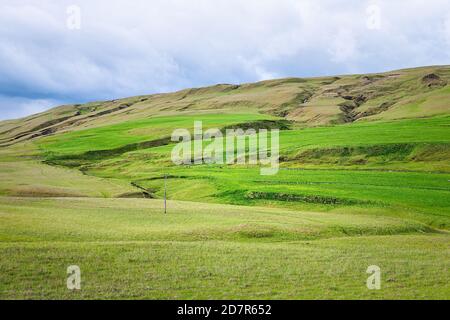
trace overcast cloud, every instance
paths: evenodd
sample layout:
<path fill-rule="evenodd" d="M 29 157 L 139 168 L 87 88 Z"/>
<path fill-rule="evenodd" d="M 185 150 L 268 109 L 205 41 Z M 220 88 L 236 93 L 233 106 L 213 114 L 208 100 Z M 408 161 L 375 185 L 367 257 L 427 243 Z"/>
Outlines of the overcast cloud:
<path fill-rule="evenodd" d="M 219 83 L 241 83 L 288 76 L 311 76 L 385 71 L 399 68 L 450 63 L 450 0 L 349 1 L 329 0 L 206 0 L 50 1 L 0 0 L 0 119 L 14 118 L 41 111 L 59 104 L 118 98 L 135 95 L 170 91 Z M 75 9 L 80 8 L 80 28 L 72 29 L 78 20 Z"/>

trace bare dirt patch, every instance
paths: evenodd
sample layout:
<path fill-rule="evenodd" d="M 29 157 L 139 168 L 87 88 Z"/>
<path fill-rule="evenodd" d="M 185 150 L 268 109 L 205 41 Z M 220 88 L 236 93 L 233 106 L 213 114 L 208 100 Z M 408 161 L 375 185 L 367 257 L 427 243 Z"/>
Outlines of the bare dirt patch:
<path fill-rule="evenodd" d="M 447 85 L 447 84 L 448 83 L 436 74 L 432 73 L 427 75 L 422 78 L 422 83 L 428 87 L 429 88 L 439 88 L 443 87 Z"/>

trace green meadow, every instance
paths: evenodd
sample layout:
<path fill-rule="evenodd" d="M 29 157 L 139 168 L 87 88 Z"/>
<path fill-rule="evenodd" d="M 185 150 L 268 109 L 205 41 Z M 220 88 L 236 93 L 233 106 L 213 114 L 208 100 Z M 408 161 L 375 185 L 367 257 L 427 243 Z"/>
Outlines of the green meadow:
<path fill-rule="evenodd" d="M 450 145 L 449 87 L 443 82 L 450 73 L 444 68 L 435 72 L 442 76 L 438 82 L 424 85 L 421 77 L 432 71 L 428 69 L 413 69 L 390 76 L 352 76 L 308 80 L 288 79 L 236 86 L 226 85 L 181 91 L 177 93 L 63 107 L 27 119 L 0 123 L 0 269 L 0 298 L 5 299 L 448 299 L 450 295 Z M 202 121 L 204 129 L 280 129 L 280 165 L 277 175 L 260 175 L 261 165 L 216 164 L 176 165 L 170 159 L 175 142 L 169 140 L 174 129 L 186 128 L 193 133 L 194 121 Z M 82 275 L 82 290 L 68 291 L 66 268 L 78 264 Z M 367 267 L 377 265 L 381 270 L 381 290 L 369 290 L 366 285 Z M 224 153 L 230 147 L 222 139 Z M 163 198 L 167 194 L 166 215 Z"/>
<path fill-rule="evenodd" d="M 260 114 L 207 114 L 200 117 L 194 115 L 190 115 L 158 117 L 132 121 L 90 129 L 71 132 L 64 135 L 46 138 L 41 145 L 44 149 L 52 152 L 66 154 L 77 154 L 94 150 L 106 150 L 124 146 L 130 144 L 169 137 L 174 129 L 179 128 L 186 128 L 193 132 L 194 121 L 201 120 L 205 129 L 221 127 L 250 121 L 254 121 L 266 119 L 271 119 L 272 117 Z"/>
<path fill-rule="evenodd" d="M 421 224 L 396 218 L 336 213 L 303 212 L 296 210 L 169 201 L 169 214 L 163 215 L 161 200 L 68 198 L 64 199 L 30 199 L 8 198 L 0 200 L 1 238 L 1 296 L 5 299 L 93 299 L 97 298 L 154 299 L 370 299 L 442 299 L 447 297 L 450 289 L 448 235 L 430 230 Z M 66 268 L 70 265 L 77 265 L 81 268 L 82 290 L 73 292 L 65 288 Z M 367 267 L 374 264 L 380 266 L 382 273 L 382 286 L 380 290 L 368 290 L 366 286 Z"/>

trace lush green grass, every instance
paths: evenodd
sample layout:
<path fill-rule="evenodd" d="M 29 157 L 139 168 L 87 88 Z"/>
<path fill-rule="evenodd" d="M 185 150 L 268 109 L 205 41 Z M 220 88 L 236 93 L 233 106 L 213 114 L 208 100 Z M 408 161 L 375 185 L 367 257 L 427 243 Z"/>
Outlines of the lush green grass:
<path fill-rule="evenodd" d="M 273 118 L 267 115 L 226 113 L 155 117 L 60 134 L 2 149 L 0 153 L 0 196 L 0 220 L 0 297 L 9 299 L 22 298 L 188 298 L 308 298 L 363 298 L 448 299 L 449 293 L 450 163 L 450 120 L 448 116 L 380 122 L 358 122 L 348 125 L 301 128 L 296 124 L 280 133 L 281 169 L 276 176 L 261 176 L 257 166 L 218 165 L 174 166 L 169 157 L 174 144 L 129 151 L 126 146 L 169 136 L 176 127 L 192 130 L 194 121 L 202 120 L 205 128 L 228 126 Z M 137 196 L 140 189 L 130 186 L 135 184 L 157 198 L 163 197 L 164 174 L 168 174 L 169 215 L 162 214 L 162 200 L 110 198 L 121 196 Z M 82 268 L 83 290 L 70 293 L 65 287 L 66 267 L 75 264 Z M 365 285 L 367 267 L 374 263 L 382 268 L 382 291 L 369 291 Z M 104 153 L 92 154 L 100 150 L 119 150 L 103 157 Z M 42 165 L 41 159 L 60 166 Z M 68 169 L 63 166 L 81 169 L 83 173 Z"/>
<path fill-rule="evenodd" d="M 403 217 L 416 220 L 434 227 L 446 229 L 450 227 L 450 183 L 449 167 L 450 145 L 449 117 L 442 117 L 385 122 L 357 123 L 349 125 L 333 126 L 280 131 L 280 144 L 282 159 L 282 168 L 276 176 L 261 177 L 257 167 L 228 166 L 174 166 L 169 159 L 173 144 L 130 152 L 107 159 L 90 161 L 83 159 L 77 162 L 76 155 L 68 164 L 84 165 L 83 170 L 90 174 L 109 179 L 121 179 L 130 183 L 134 182 L 147 189 L 156 196 L 161 197 L 163 182 L 159 179 L 165 173 L 169 174 L 169 198 L 174 199 L 208 202 L 220 202 L 244 205 L 260 205 L 296 208 L 302 210 L 326 211 L 345 208 L 354 212 L 356 208 L 369 209 L 380 214 Z M 51 143 L 47 140 L 40 145 L 53 155 L 66 154 L 70 150 L 63 146 L 72 134 L 54 136 Z M 168 121 L 167 128 L 173 129 L 175 125 L 180 124 L 190 127 L 194 118 L 182 118 L 180 123 L 175 120 Z M 89 144 L 81 138 L 73 140 L 77 152 Z M 206 122 L 218 124 L 223 120 L 222 116 L 208 115 Z M 200 115 L 194 119 L 199 120 L 204 118 Z M 237 116 L 236 121 L 244 121 Z M 101 144 L 97 149 L 105 147 Z"/>
<path fill-rule="evenodd" d="M 204 166 L 200 167 L 165 169 L 169 176 L 167 185 L 169 198 L 188 200 L 230 203 L 244 205 L 257 205 L 291 207 L 319 211 L 327 211 L 339 208 L 346 208 L 378 209 L 378 213 L 414 219 L 438 228 L 450 228 L 450 184 L 449 186 L 450 174 L 438 174 L 414 172 L 343 170 L 281 170 L 276 176 L 259 176 L 259 168 L 221 168 Z M 158 197 L 163 195 L 163 183 L 161 170 L 146 173 L 145 178 L 135 180 L 139 185 L 153 191 Z"/>
<path fill-rule="evenodd" d="M 163 181 L 159 179 L 164 173 L 169 174 L 169 198 L 192 201 L 229 203 L 243 205 L 258 205 L 295 208 L 301 210 L 327 211 L 346 208 L 354 213 L 358 209 L 385 215 L 402 217 L 419 221 L 435 228 L 446 229 L 450 228 L 450 175 L 448 171 L 450 151 L 450 117 L 444 116 L 433 118 L 364 123 L 280 131 L 280 145 L 283 167 L 276 176 L 260 176 L 258 167 L 226 166 L 174 166 L 169 159 L 173 144 L 130 152 L 107 159 L 77 162 L 76 153 L 90 147 L 91 151 L 104 148 L 104 144 L 92 147 L 89 139 L 85 140 L 83 132 L 59 135 L 43 141 L 40 146 L 54 155 L 66 155 L 73 144 L 75 159 L 70 160 L 69 164 L 84 165 L 84 171 L 103 178 L 123 180 L 134 183 L 146 189 L 155 196 L 162 197 Z M 179 126 L 192 127 L 194 120 L 202 120 L 209 125 L 225 125 L 224 119 L 231 121 L 231 115 L 199 115 L 195 117 L 171 117 L 145 121 L 145 127 L 154 122 L 169 131 Z M 120 127 L 119 134 L 126 132 L 127 125 L 86 130 L 94 134 L 92 139 L 110 141 L 104 130 Z M 242 123 L 245 119 L 238 116 L 233 120 Z M 419 172 L 407 172 L 418 168 Z M 76 139 L 73 134 L 81 134 Z M 121 143 L 118 138 L 113 143 Z"/>
<path fill-rule="evenodd" d="M 14 146 L 7 149 L 0 149 L 0 196 L 46 197 L 116 197 L 126 193 L 135 192 L 135 188 L 131 187 L 129 183 L 123 180 L 111 179 L 105 179 L 84 175 L 81 172 L 61 167 L 56 167 L 43 164 L 40 160 L 39 153 L 33 145 L 29 143 Z"/>
<path fill-rule="evenodd" d="M 287 167 L 303 167 L 311 165 L 318 165 L 322 168 L 330 167 L 337 168 L 341 167 L 391 169 L 402 170 L 439 171 L 450 172 L 449 162 L 447 160 L 450 156 L 450 117 L 438 117 L 437 118 L 405 120 L 390 122 L 356 123 L 348 125 L 308 128 L 301 130 L 284 130 L 280 132 L 280 150 L 282 166 Z M 144 160 L 146 168 L 140 167 L 141 171 L 147 171 L 154 167 L 165 167 L 171 164 L 170 154 L 174 144 L 169 144 L 128 153 L 122 157 L 116 155 L 117 163 L 129 162 L 128 164 L 134 167 L 134 171 L 140 171 L 134 161 Z M 52 137 L 53 144 L 46 141 L 40 144 L 41 148 L 49 152 L 49 159 L 63 155 L 72 155 L 71 163 L 77 164 L 76 155 L 79 150 L 67 154 L 68 149 L 60 146 L 70 139 L 71 134 L 66 134 Z M 102 149 L 103 145 L 92 147 L 91 151 Z M 114 161 L 107 161 L 106 167 L 114 166 Z M 80 164 L 86 164 L 85 158 L 80 158 Z M 79 143 L 76 139 L 73 143 L 78 148 Z M 201 120 L 203 116 L 198 116 L 196 120 Z M 102 140 L 101 136 L 97 136 L 97 140 Z"/>
<path fill-rule="evenodd" d="M 102 243 L 82 242 L 0 243 L 1 255 L 9 260 L 1 260 L 1 297 L 7 299 L 15 298 L 34 299 L 153 299 L 365 299 L 448 299 L 449 292 L 448 257 L 448 238 L 443 236 L 389 236 L 346 238 L 308 242 L 274 243 L 196 242 L 108 242 Z M 74 264 L 80 265 L 82 275 L 82 291 L 72 292 L 65 288 L 66 268 Z M 366 269 L 371 264 L 380 265 L 382 272 L 382 290 L 367 290 L 365 283 L 367 278 Z"/>
<path fill-rule="evenodd" d="M 2 241 L 85 241 L 142 241 L 146 240 L 159 241 L 176 239 L 189 241 L 202 240 L 270 241 L 314 239 L 354 235 L 378 235 L 432 231 L 421 223 L 390 217 L 363 215 L 302 212 L 284 209 L 234 206 L 188 202 L 169 202 L 170 215 L 163 215 L 163 201 L 136 199 L 90 199 L 72 198 L 52 200 L 46 199 L 0 198 L 1 224 L 0 228 Z"/>
<path fill-rule="evenodd" d="M 280 148 L 282 155 L 292 155 L 302 150 L 314 148 L 324 148 L 340 146 L 355 146 L 401 144 L 436 143 L 443 144 L 450 143 L 450 116 L 442 116 L 433 118 L 413 119 L 385 122 L 364 122 L 345 125 L 308 128 L 300 130 L 285 130 L 280 132 Z M 76 154 L 88 151 L 110 149 L 123 146 L 130 143 L 156 139 L 170 135 L 176 128 L 186 128 L 193 132 L 194 121 L 203 121 L 204 128 L 221 128 L 231 124 L 245 123 L 269 118 L 263 115 L 251 115 L 235 114 L 217 115 L 205 114 L 207 115 L 160 117 L 91 129 L 56 135 L 39 141 L 39 146 L 45 151 L 57 154 Z M 169 155 L 172 145 L 152 148 L 152 152 L 161 152 Z"/>
<path fill-rule="evenodd" d="M 124 180 L 104 179 L 84 175 L 80 172 L 67 169 L 49 166 L 36 161 L 21 161 L 19 162 L 5 162 L 1 164 L 0 171 L 0 195 L 32 197 L 88 197 L 115 197 L 130 192 L 137 191 Z"/>
<path fill-rule="evenodd" d="M 324 214 L 265 208 L 254 208 L 170 201 L 168 215 L 162 214 L 162 200 L 100 199 L 36 199 L 4 198 L 0 201 L 0 245 L 0 298 L 50 299 L 107 298 L 209 299 L 214 298 L 270 299 L 279 298 L 295 299 L 348 298 L 394 299 L 449 298 L 449 234 L 430 233 L 423 225 L 395 218 L 351 215 L 334 213 Z M 66 289 L 66 268 L 70 265 L 80 265 L 82 278 L 82 291 L 72 292 Z M 366 289 L 367 267 L 374 264 L 380 266 L 382 273 L 382 289 L 373 291 Z"/>
<path fill-rule="evenodd" d="M 257 114 L 204 114 L 200 116 L 187 115 L 164 117 L 152 117 L 144 119 L 129 121 L 113 125 L 108 125 L 96 128 L 82 130 L 54 136 L 46 138 L 41 140 L 39 145 L 44 151 L 62 154 L 76 154 L 96 150 L 105 150 L 120 147 L 134 143 L 153 140 L 165 137 L 170 137 L 174 129 L 187 129 L 193 133 L 194 121 L 202 120 L 204 129 L 211 128 L 220 128 L 229 125 L 266 119 L 272 119 L 273 117 L 267 115 Z"/>
<path fill-rule="evenodd" d="M 280 136 L 280 146 L 281 150 L 288 154 L 302 149 L 317 148 L 324 148 L 338 146 L 350 146 L 409 143 L 450 143 L 450 116 L 441 117 L 418 119 L 413 119 L 385 122 L 368 122 L 354 123 L 350 125 L 344 125 L 327 127 L 309 128 L 302 130 L 283 131 Z"/>

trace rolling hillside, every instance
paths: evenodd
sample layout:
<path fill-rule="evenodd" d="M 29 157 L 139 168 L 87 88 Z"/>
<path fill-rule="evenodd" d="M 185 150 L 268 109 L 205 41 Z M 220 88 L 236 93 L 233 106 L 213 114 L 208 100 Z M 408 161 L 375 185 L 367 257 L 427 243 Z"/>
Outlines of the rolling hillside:
<path fill-rule="evenodd" d="M 0 122 L 0 145 L 4 146 L 42 136 L 46 136 L 61 132 L 67 132 L 127 122 L 138 121 L 155 116 L 193 115 L 213 113 L 229 114 L 242 113 L 253 113 L 279 117 L 294 121 L 297 126 L 315 126 L 368 121 L 426 117 L 448 113 L 448 102 L 450 98 L 450 66 L 443 66 L 401 70 L 377 74 L 341 76 L 314 78 L 293 78 L 265 81 L 256 83 L 237 85 L 224 84 L 203 88 L 188 89 L 173 93 L 143 96 L 107 101 L 63 106 L 35 115 L 21 119 Z"/>
<path fill-rule="evenodd" d="M 450 254 L 450 66 L 432 66 L 376 74 L 284 79 L 237 85 L 222 85 L 107 101 L 63 106 L 21 119 L 0 122 L 0 254 L 7 259 L 0 260 L 0 298 L 185 298 L 309 298 L 448 298 Z M 169 136 L 177 128 L 191 129 L 197 120 L 203 120 L 203 128 L 280 128 L 280 171 L 274 176 L 260 176 L 259 166 L 232 164 L 173 165 L 170 157 L 173 146 Z M 79 263 L 86 277 L 84 290 L 77 293 L 68 292 L 62 285 L 65 265 Z M 365 286 L 366 268 L 374 263 L 383 269 L 383 291 L 368 291 Z M 169 214 L 162 214 L 165 183 L 167 187 Z"/>

